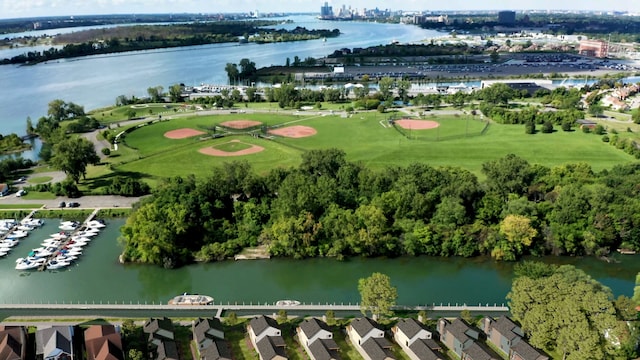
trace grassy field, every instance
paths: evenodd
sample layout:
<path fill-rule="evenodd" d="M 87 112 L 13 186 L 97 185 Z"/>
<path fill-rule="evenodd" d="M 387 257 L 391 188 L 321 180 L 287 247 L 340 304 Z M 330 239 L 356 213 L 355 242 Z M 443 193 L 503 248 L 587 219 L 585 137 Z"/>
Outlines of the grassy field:
<path fill-rule="evenodd" d="M 440 122 L 439 129 L 399 131 L 388 125 L 387 120 L 390 115 L 376 112 L 358 113 L 349 117 L 311 112 L 301 112 L 295 115 L 272 112 L 255 114 L 237 114 L 183 117 L 142 127 L 126 135 L 125 143 L 106 160 L 107 164 L 89 169 L 87 187 L 98 188 L 114 175 L 112 168 L 118 173 L 146 180 L 152 185 L 160 178 L 181 175 L 209 176 L 213 167 L 232 160 L 248 160 L 259 173 L 264 173 L 277 166 L 287 167 L 299 164 L 303 151 L 333 147 L 342 149 L 346 152 L 348 160 L 360 162 L 375 169 L 391 165 L 407 165 L 414 162 L 422 162 L 435 166 L 461 166 L 479 175 L 483 163 L 513 153 L 531 162 L 551 167 L 568 163 L 587 162 L 597 171 L 624 163 L 633 162 L 634 158 L 602 141 L 601 136 L 586 134 L 581 131 L 564 132 L 559 130 L 549 134 L 526 135 L 522 125 L 507 125 L 491 124 L 482 134 L 485 124 L 476 119 L 463 116 L 425 114 L 425 119 Z M 199 136 L 183 139 L 169 139 L 163 136 L 167 131 L 184 128 L 190 128 L 212 133 L 214 125 L 231 120 L 255 120 L 270 126 L 303 125 L 317 129 L 317 135 L 298 139 L 280 137 L 270 140 L 243 135 L 204 140 Z M 262 152 L 240 157 L 214 157 L 198 153 L 199 148 L 212 147 L 227 151 L 235 151 L 255 144 L 266 149 Z M 229 141 L 240 140 L 240 144 Z"/>

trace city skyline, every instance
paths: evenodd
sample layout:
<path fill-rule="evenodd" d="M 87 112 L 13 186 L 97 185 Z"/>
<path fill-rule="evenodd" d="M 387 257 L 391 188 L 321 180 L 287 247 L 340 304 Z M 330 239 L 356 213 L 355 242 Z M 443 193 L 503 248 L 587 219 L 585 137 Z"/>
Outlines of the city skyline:
<path fill-rule="evenodd" d="M 219 0 L 214 3 L 200 0 L 20 0 L 0 0 L 0 15 L 1 19 L 32 17 L 112 14 L 153 13 L 228 13 L 257 11 L 261 13 L 300 12 L 318 13 L 325 1 L 307 0 L 272 1 L 262 0 Z M 476 2 L 460 0 L 450 0 L 444 5 L 428 4 L 420 0 L 405 0 L 399 8 L 399 3 L 386 0 L 335 0 L 327 2 L 335 8 L 345 5 L 354 9 L 372 8 L 412 11 L 436 11 L 489 10 L 552 10 L 591 11 L 616 11 L 640 13 L 640 2 L 620 2 L 615 4 L 605 3 L 600 0 L 566 1 L 540 0 L 535 2 L 535 6 L 527 2 L 507 0 L 487 0 L 483 2 Z"/>

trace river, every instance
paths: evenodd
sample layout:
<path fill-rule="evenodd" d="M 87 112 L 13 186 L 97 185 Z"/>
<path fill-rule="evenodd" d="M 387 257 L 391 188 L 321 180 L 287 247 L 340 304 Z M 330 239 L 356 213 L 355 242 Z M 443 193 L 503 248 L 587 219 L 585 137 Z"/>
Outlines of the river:
<path fill-rule="evenodd" d="M 368 259 L 356 258 L 345 261 L 330 259 L 293 260 L 287 259 L 229 261 L 191 265 L 169 271 L 155 266 L 137 264 L 121 265 L 117 260 L 121 248 L 117 241 L 120 226 L 125 222 L 121 219 L 109 220 L 107 228 L 88 245 L 78 263 L 65 271 L 19 272 L 14 269 L 16 259 L 24 256 L 50 234 L 57 231 L 58 219 L 47 220 L 44 227 L 35 231 L 0 262 L 0 303 L 110 302 L 163 303 L 178 293 L 189 292 L 212 295 L 218 303 L 261 303 L 287 299 L 318 303 L 355 303 L 360 299 L 357 290 L 358 279 L 377 271 L 389 275 L 399 294 L 398 304 L 413 305 L 438 303 L 497 304 L 506 303 L 505 297 L 511 286 L 513 263 L 496 262 L 486 258 L 454 258 L 408 257 L 392 259 Z M 616 295 L 632 295 L 635 275 L 640 269 L 640 256 L 616 256 L 620 263 L 608 263 L 592 258 L 564 258 L 550 257 L 541 259 L 550 262 L 575 264 L 612 289 Z"/>
<path fill-rule="evenodd" d="M 340 29 L 342 34 L 336 38 L 298 42 L 267 44 L 218 44 L 168 49 L 160 49 L 127 53 L 66 59 L 30 66 L 0 65 L 0 133 L 25 133 L 26 117 L 30 116 L 35 123 L 40 116 L 46 115 L 48 102 L 55 99 L 61 99 L 83 105 L 87 110 L 112 105 L 118 95 L 147 96 L 146 88 L 160 85 L 166 89 L 176 83 L 195 85 L 206 83 L 223 84 L 228 82 L 224 68 L 227 63 L 237 63 L 243 58 L 248 58 L 259 67 L 285 64 L 287 58 L 321 57 L 341 48 L 365 47 L 390 43 L 395 40 L 405 43 L 415 42 L 438 36 L 438 32 L 421 29 L 412 25 L 321 21 L 311 16 L 294 16 L 295 24 L 283 24 L 282 27 L 303 26 L 310 28 Z M 0 50 L 0 59 L 8 56 Z M 15 49 L 10 49 L 5 52 L 14 54 Z"/>
<path fill-rule="evenodd" d="M 171 271 L 144 265 L 121 265 L 116 261 L 120 250 L 116 240 L 124 220 L 112 220 L 101 236 L 94 240 L 79 263 L 67 271 L 20 273 L 14 269 L 15 259 L 25 255 L 56 229 L 56 221 L 49 221 L 45 227 L 25 240 L 8 256 L 0 260 L 0 302 L 148 302 L 163 303 L 178 293 L 194 292 L 212 295 L 219 302 L 270 302 L 286 298 L 309 302 L 358 302 L 357 280 L 376 271 L 387 273 L 397 287 L 401 304 L 453 303 L 503 303 L 512 281 L 512 264 L 495 262 L 489 259 L 436 258 L 356 259 L 340 262 L 331 259 L 248 261 L 195 264 Z M 227 82 L 224 65 L 247 57 L 260 66 L 284 63 L 287 57 L 323 56 L 343 47 L 364 47 L 389 43 L 395 40 L 405 43 L 438 36 L 436 32 L 405 25 L 343 22 L 320 22 L 308 16 L 296 18 L 296 24 L 310 28 L 339 28 L 343 34 L 333 39 L 292 43 L 266 44 L 224 44 L 62 60 L 34 66 L 0 66 L 0 133 L 24 133 L 26 116 L 31 116 L 34 122 L 47 111 L 47 102 L 57 98 L 78 103 L 89 109 L 110 105 L 120 94 L 144 96 L 148 87 L 159 85 L 166 87 L 179 82 L 190 84 Z M 632 295 L 635 275 L 640 269 L 640 256 L 619 256 L 620 263 L 608 264 L 592 258 L 547 258 L 543 260 L 576 264 L 619 294 Z"/>

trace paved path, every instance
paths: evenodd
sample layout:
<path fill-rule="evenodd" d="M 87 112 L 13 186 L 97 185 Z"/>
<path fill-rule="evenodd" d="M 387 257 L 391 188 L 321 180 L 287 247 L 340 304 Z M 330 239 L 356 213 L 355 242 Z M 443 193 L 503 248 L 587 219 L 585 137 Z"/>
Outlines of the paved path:
<path fill-rule="evenodd" d="M 66 197 L 56 197 L 55 199 L 49 200 L 26 199 L 14 196 L 16 194 L 11 194 L 0 198 L 0 204 L 39 204 L 44 205 L 45 208 L 58 208 L 61 201 L 62 202 L 67 202 L 72 201 L 77 202 L 81 205 L 75 209 L 89 208 L 93 209 L 98 208 L 115 208 L 122 207 L 126 208 L 130 207 L 141 198 L 137 197 L 127 197 L 112 195 L 90 196 L 84 196 L 80 198 L 74 199 Z"/>

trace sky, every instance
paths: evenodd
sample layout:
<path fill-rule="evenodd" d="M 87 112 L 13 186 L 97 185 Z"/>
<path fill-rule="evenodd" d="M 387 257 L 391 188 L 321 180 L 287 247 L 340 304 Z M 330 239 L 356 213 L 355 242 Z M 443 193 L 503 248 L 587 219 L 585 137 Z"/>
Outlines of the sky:
<path fill-rule="evenodd" d="M 132 13 L 218 13 L 258 11 L 262 13 L 275 12 L 318 12 L 325 0 L 0 0 L 0 18 L 15 18 L 45 16 L 61 16 L 72 15 Z M 445 1 L 405 0 L 401 1 L 379 0 L 330 0 L 329 3 L 336 8 L 344 4 L 353 8 L 374 8 L 398 10 L 518 10 L 586 10 L 625 11 L 640 13 L 640 1 L 636 0 L 617 1 L 595 0 L 537 0 L 533 1 L 513 0 L 451 0 Z"/>

